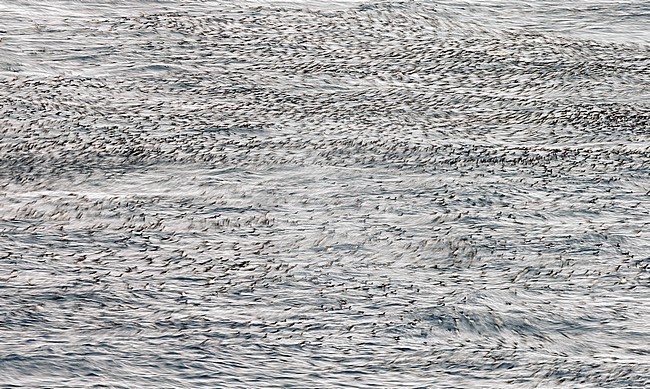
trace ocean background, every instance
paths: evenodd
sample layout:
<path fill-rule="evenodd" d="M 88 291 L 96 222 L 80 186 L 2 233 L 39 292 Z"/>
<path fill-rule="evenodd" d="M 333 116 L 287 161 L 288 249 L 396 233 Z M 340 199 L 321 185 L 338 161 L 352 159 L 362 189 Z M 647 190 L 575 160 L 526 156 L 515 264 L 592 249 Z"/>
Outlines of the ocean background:
<path fill-rule="evenodd" d="M 134 1 L 2 0 L 0 4 L 0 387 L 497 387 L 649 387 L 650 377 L 650 3 L 646 1 Z"/>

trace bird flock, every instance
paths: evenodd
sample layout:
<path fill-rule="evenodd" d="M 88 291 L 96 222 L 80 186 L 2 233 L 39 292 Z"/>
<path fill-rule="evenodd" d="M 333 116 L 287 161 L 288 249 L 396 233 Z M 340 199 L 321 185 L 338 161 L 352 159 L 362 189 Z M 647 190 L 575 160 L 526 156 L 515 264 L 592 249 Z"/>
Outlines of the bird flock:
<path fill-rule="evenodd" d="M 525 29 L 493 28 L 429 2 L 357 2 L 336 6 L 239 2 L 194 4 L 141 1 L 129 5 L 98 1 L 81 4 L 59 0 L 46 4 L 8 2 L 0 22 L 0 124 L 0 382 L 11 386 L 308 387 L 501 387 L 505 386 L 640 387 L 650 386 L 650 329 L 650 46 L 641 42 L 621 43 Z"/>

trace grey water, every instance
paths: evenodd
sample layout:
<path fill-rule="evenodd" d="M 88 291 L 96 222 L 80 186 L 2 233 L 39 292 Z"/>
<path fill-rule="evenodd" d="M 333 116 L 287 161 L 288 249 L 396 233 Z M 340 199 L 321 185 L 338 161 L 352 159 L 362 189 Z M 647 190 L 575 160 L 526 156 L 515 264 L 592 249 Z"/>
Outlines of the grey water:
<path fill-rule="evenodd" d="M 643 1 L 227 1 L 1 0 L 0 5 L 0 387 L 650 387 L 650 4 Z"/>

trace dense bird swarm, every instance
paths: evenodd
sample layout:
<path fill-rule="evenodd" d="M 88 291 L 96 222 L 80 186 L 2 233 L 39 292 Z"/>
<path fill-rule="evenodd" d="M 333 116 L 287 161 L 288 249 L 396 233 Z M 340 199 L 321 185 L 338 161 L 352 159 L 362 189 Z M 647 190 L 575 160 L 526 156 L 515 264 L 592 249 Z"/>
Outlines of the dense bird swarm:
<path fill-rule="evenodd" d="M 539 386 L 645 387 L 650 376 L 650 45 L 642 43 L 612 43 L 535 30 L 498 28 L 464 20 L 459 12 L 418 2 L 385 2 L 329 7 L 281 5 L 94 2 L 90 4 L 55 1 L 39 6 L 10 1 L 0 19 L 0 382 L 9 385 L 46 386 L 329 386 Z"/>

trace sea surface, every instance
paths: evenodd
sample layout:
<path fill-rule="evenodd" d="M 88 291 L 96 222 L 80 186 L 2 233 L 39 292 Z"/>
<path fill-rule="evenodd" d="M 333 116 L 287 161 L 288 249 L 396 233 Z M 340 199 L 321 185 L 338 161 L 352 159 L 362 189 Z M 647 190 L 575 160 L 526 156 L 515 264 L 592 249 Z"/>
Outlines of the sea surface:
<path fill-rule="evenodd" d="M 315 1 L 0 0 L 0 387 L 395 387 L 468 388 L 540 387 L 641 388 L 650 386 L 650 5 L 649 1 Z"/>

